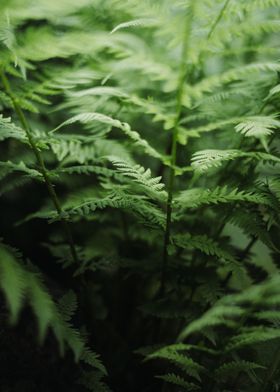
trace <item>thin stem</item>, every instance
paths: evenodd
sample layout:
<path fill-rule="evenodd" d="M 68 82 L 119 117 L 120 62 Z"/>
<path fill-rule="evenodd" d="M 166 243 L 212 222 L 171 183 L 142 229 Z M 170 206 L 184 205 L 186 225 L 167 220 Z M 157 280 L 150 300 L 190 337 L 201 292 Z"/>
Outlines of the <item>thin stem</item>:
<path fill-rule="evenodd" d="M 184 35 L 180 66 L 177 92 L 176 99 L 176 111 L 172 136 L 171 151 L 171 165 L 169 170 L 168 191 L 168 195 L 166 209 L 166 223 L 164 239 L 162 269 L 160 295 L 164 294 L 165 290 L 168 258 L 168 246 L 170 243 L 170 238 L 172 214 L 172 208 L 173 196 L 175 173 L 175 168 L 177 160 L 177 144 L 179 124 L 182 111 L 182 104 L 185 80 L 187 75 L 188 68 L 186 64 L 186 60 L 188 53 L 193 15 L 195 0 L 192 0 L 188 14 L 186 19 L 186 23 Z"/>
<path fill-rule="evenodd" d="M 2 70 L 0 70 L 0 76 L 4 87 L 7 94 L 10 98 L 13 104 L 14 109 L 25 132 L 32 150 L 35 156 L 39 166 L 39 169 L 43 177 L 44 181 L 46 185 L 51 199 L 58 214 L 60 215 L 64 230 L 67 241 L 69 244 L 71 254 L 74 262 L 77 263 L 78 259 L 71 231 L 69 226 L 66 220 L 61 217 L 62 209 L 60 203 L 53 185 L 50 178 L 41 153 L 37 147 L 36 142 L 33 137 L 31 128 L 24 114 L 12 92 L 9 82 L 6 76 Z"/>
<path fill-rule="evenodd" d="M 214 22 L 208 34 L 207 39 L 211 39 L 210 38 L 212 35 L 218 24 L 224 15 L 225 11 L 231 0 L 226 0 L 220 12 Z"/>

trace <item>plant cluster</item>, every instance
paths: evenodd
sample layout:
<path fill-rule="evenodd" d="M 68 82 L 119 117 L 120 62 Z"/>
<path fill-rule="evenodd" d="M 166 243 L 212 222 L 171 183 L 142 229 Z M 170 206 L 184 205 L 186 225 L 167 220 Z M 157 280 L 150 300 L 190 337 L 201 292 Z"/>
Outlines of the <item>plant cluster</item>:
<path fill-rule="evenodd" d="M 78 0 L 0 0 L 0 194 L 1 200 L 0 285 L 3 293 L 1 318 L 33 328 L 32 316 L 37 320 L 34 362 L 41 358 L 49 341 L 54 355 L 43 363 L 48 367 L 53 360 L 57 368 L 66 362 L 66 378 L 53 386 L 37 385 L 23 374 L 19 385 L 2 375 L 1 382 L 4 391 L 41 391 L 60 390 L 61 384 L 70 391 L 150 391 L 261 392 L 278 391 L 280 386 L 280 281 L 279 268 L 280 236 L 280 150 L 279 129 L 280 65 L 279 60 L 280 0 Z M 18 352 L 23 361 L 27 353 Z"/>

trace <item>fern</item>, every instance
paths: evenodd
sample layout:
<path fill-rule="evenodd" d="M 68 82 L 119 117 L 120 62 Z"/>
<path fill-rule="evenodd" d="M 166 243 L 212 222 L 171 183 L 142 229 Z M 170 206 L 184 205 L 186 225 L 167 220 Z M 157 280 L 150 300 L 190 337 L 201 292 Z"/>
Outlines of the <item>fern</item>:
<path fill-rule="evenodd" d="M 152 19 L 137 19 L 135 20 L 134 20 L 122 23 L 115 27 L 111 32 L 111 34 L 112 34 L 122 29 L 141 26 L 149 26 L 154 24 L 156 20 Z"/>
<path fill-rule="evenodd" d="M 190 357 L 187 356 L 177 352 L 175 347 L 173 346 L 171 347 L 166 347 L 155 352 L 149 355 L 147 358 L 150 359 L 160 358 L 165 359 L 171 362 L 178 367 L 182 369 L 190 376 L 194 378 L 200 382 L 199 371 L 203 370 L 203 367 L 197 363 L 193 361 Z"/>
<path fill-rule="evenodd" d="M 268 136 L 272 134 L 274 129 L 279 127 L 280 123 L 280 122 L 273 117 L 264 117 L 261 116 L 257 117 L 253 117 L 243 122 L 242 122 L 235 127 L 236 131 L 241 133 L 248 137 L 252 137 L 250 136 L 261 138 L 259 137 Z"/>
<path fill-rule="evenodd" d="M 173 373 L 168 373 L 168 374 L 160 376 L 157 377 L 167 382 L 183 388 L 188 391 L 192 391 L 199 390 L 199 386 L 198 386 L 193 383 L 188 382 L 178 375 L 177 375 Z"/>
<path fill-rule="evenodd" d="M 112 157 L 110 159 L 119 172 L 125 176 L 134 179 L 132 180 L 144 187 L 148 194 L 152 193 L 156 197 L 160 198 L 164 200 L 166 197 L 166 193 L 163 189 L 165 184 L 160 183 L 161 177 L 152 178 L 150 169 L 145 170 L 144 168 L 139 165 L 132 166 L 125 162 Z"/>
<path fill-rule="evenodd" d="M 107 124 L 111 126 L 113 126 L 117 128 L 123 129 L 124 125 L 118 120 L 113 119 L 100 113 L 84 113 L 75 116 L 67 120 L 61 124 L 56 128 L 52 131 L 54 132 L 61 128 L 65 126 L 70 125 L 76 122 L 80 122 L 83 124 L 85 124 L 89 122 L 96 121 L 100 122 L 103 124 Z"/>
<path fill-rule="evenodd" d="M 0 116 L 0 140 L 2 141 L 6 139 L 11 138 L 17 139 L 21 141 L 27 141 L 27 139 L 22 129 L 11 123 L 11 118 L 4 118 L 1 114 Z"/>
<path fill-rule="evenodd" d="M 179 203 L 179 206 L 185 208 L 196 208 L 204 204 L 215 204 L 224 203 L 243 202 L 241 201 L 259 204 L 270 205 L 269 201 L 264 195 L 260 194 L 243 191 L 239 191 L 238 189 L 230 189 L 226 186 L 224 187 L 218 187 L 212 190 L 200 188 L 195 188 L 181 192 L 179 196 L 174 200 L 175 203 Z"/>
<path fill-rule="evenodd" d="M 221 166 L 224 162 L 234 160 L 238 158 L 248 157 L 248 158 L 279 163 L 280 162 L 279 158 L 270 154 L 255 152 L 243 152 L 239 150 L 205 150 L 197 152 L 193 155 L 192 161 L 192 165 L 198 173 L 202 173 L 212 168 L 216 168 Z"/>
<path fill-rule="evenodd" d="M 18 385 L 29 391 L 51 389 L 85 390 L 105 392 L 112 390 L 135 391 L 235 391 L 266 392 L 279 389 L 279 224 L 280 183 L 279 178 L 279 49 L 277 43 L 279 29 L 279 0 L 202 0 L 146 1 L 36 0 L 1 0 L 0 5 L 0 180 L 1 211 L 0 230 L 6 240 L 21 250 L 22 254 L 7 245 L 0 245 L 0 287 L 3 294 L 1 311 L 2 389 L 17 391 Z M 32 320 L 31 313 L 37 320 L 40 349 L 29 343 Z M 57 342 L 61 354 L 68 348 L 67 355 L 59 359 L 52 344 Z M 145 356 L 143 365 L 133 352 Z M 11 326 L 5 323 L 6 314 L 10 315 Z M 96 346 L 100 357 L 90 346 Z M 108 375 L 109 387 L 103 380 Z"/>
<path fill-rule="evenodd" d="M 234 361 L 226 363 L 219 367 L 215 372 L 218 377 L 222 377 L 226 374 L 231 374 L 234 372 L 244 372 L 248 373 L 253 370 L 255 369 L 259 369 L 263 368 L 263 366 L 256 363 L 251 362 L 243 360 L 238 360 L 240 361 Z"/>
<path fill-rule="evenodd" d="M 77 361 L 83 350 L 83 342 L 76 331 L 72 329 L 59 313 L 56 305 L 46 290 L 37 274 L 27 270 L 22 266 L 18 262 L 8 248 L 1 244 L 1 286 L 6 296 L 11 312 L 12 322 L 17 321 L 21 309 L 23 305 L 24 298 L 27 298 L 34 312 L 38 319 L 40 340 L 42 340 L 46 334 L 47 327 L 50 326 L 53 330 L 58 340 L 60 347 L 63 353 L 64 343 L 67 343 L 73 351 Z"/>

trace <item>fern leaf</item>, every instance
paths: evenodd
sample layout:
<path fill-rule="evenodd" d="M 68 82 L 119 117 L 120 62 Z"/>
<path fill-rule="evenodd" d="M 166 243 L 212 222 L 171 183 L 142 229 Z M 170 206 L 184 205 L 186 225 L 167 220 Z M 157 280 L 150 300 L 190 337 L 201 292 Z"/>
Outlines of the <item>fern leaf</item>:
<path fill-rule="evenodd" d="M 207 171 L 212 168 L 216 168 L 221 166 L 224 162 L 236 159 L 237 157 L 244 156 L 242 152 L 238 150 L 204 150 L 197 152 L 193 155 L 192 160 L 192 165 L 194 169 L 199 173 L 203 173 Z"/>
<path fill-rule="evenodd" d="M 233 361 L 225 363 L 215 370 L 215 373 L 217 377 L 223 377 L 227 375 L 231 376 L 235 373 L 239 374 L 237 373 L 243 372 L 247 373 L 250 371 L 257 369 L 264 369 L 265 367 L 256 363 L 240 359 L 241 360 L 235 361 Z"/>
<path fill-rule="evenodd" d="M 11 320 L 14 324 L 17 320 L 23 304 L 23 300 L 26 288 L 25 276 L 23 270 L 15 260 L 11 253 L 8 252 L 5 247 L 0 244 L 0 284 L 3 291 L 7 299 L 8 304 L 11 312 Z"/>
<path fill-rule="evenodd" d="M 99 370 L 103 375 L 107 375 L 107 371 L 102 362 L 100 361 L 99 356 L 99 355 L 86 348 L 83 352 L 80 358 L 83 362 L 89 365 L 94 368 Z"/>
<path fill-rule="evenodd" d="M 124 92 L 119 89 L 112 87 L 103 86 L 101 87 L 94 87 L 92 88 L 79 91 L 72 92 L 68 94 L 70 96 L 68 97 L 73 97 L 80 98 L 86 96 L 105 96 L 123 98 L 128 98 L 128 95 Z"/>
<path fill-rule="evenodd" d="M 212 92 L 216 88 L 224 84 L 243 79 L 255 73 L 266 72 L 280 72 L 280 64 L 276 63 L 254 63 L 247 65 L 241 67 L 230 70 L 220 75 L 216 75 L 206 78 L 195 86 L 191 86 L 185 91 L 188 91 L 188 95 L 192 96 L 197 99 L 200 99 L 203 95 L 203 93 Z"/>
<path fill-rule="evenodd" d="M 157 376 L 159 378 L 166 382 L 170 383 L 179 387 L 184 388 L 184 390 L 189 391 L 195 391 L 200 389 L 201 388 L 197 385 L 193 383 L 186 381 L 185 379 L 178 375 L 174 373 L 168 373 L 168 374 Z"/>
<path fill-rule="evenodd" d="M 188 337 L 190 335 L 194 333 L 201 333 L 205 329 L 219 325 L 223 325 L 228 327 L 235 328 L 239 324 L 233 319 L 240 319 L 245 313 L 246 315 L 246 310 L 241 307 L 227 304 L 218 304 L 209 310 L 200 318 L 191 322 L 180 334 L 179 339 L 181 341 Z"/>
<path fill-rule="evenodd" d="M 152 147 L 149 144 L 146 140 L 142 139 L 139 133 L 135 131 L 131 130 L 131 129 L 128 123 L 124 123 L 120 121 L 100 113 L 82 113 L 70 118 L 61 124 L 50 133 L 52 133 L 56 131 L 62 127 L 72 124 L 76 122 L 80 122 L 86 124 L 90 122 L 95 121 L 120 129 L 138 146 L 142 147 L 147 154 L 154 157 L 162 160 L 164 159 L 160 153 L 159 153 Z"/>
<path fill-rule="evenodd" d="M 118 159 L 114 157 L 109 157 L 109 158 L 118 171 L 120 173 L 127 177 L 131 178 L 137 183 L 143 186 L 147 190 L 148 194 L 152 194 L 158 197 L 165 199 L 168 194 L 163 190 L 164 184 L 160 182 L 161 180 L 161 176 L 153 178 L 151 175 L 151 170 L 149 169 L 145 170 L 142 166 L 138 165 L 133 166 L 126 162 Z"/>
<path fill-rule="evenodd" d="M 246 136 L 246 137 L 250 137 L 252 136 L 258 138 L 259 138 L 270 135 L 275 131 L 273 130 L 280 127 L 280 121 L 276 120 L 274 116 L 254 116 L 242 122 L 235 127 L 236 131 Z"/>
<path fill-rule="evenodd" d="M 241 191 L 237 189 L 230 189 L 226 186 L 222 187 L 218 187 L 212 190 L 208 189 L 198 188 L 194 188 L 189 190 L 183 191 L 174 199 L 174 202 L 178 203 L 180 207 L 187 208 L 196 208 L 204 204 L 215 204 L 224 203 L 241 202 L 243 201 L 252 203 L 270 205 L 268 198 L 261 194 L 255 192 Z"/>
<path fill-rule="evenodd" d="M 280 335 L 279 329 L 272 328 L 261 326 L 259 327 L 243 328 L 242 332 L 237 335 L 233 336 L 230 340 L 228 345 L 225 349 L 230 351 L 239 349 L 248 346 L 253 346 L 260 343 L 265 342 L 276 339 L 279 339 Z"/>
<path fill-rule="evenodd" d="M 122 29 L 124 29 L 134 27 L 142 27 L 151 26 L 155 25 L 156 21 L 155 19 L 149 18 L 144 18 L 140 19 L 137 19 L 122 23 L 115 27 L 111 32 L 111 34 L 112 34 Z"/>
<path fill-rule="evenodd" d="M 172 237 L 172 242 L 177 246 L 181 247 L 185 249 L 197 249 L 209 256 L 216 256 L 220 260 L 227 265 L 229 265 L 231 269 L 237 272 L 242 270 L 241 264 L 227 251 L 221 248 L 218 243 L 213 240 L 205 235 L 193 235 L 189 234 L 179 234 Z"/>
<path fill-rule="evenodd" d="M 84 124 L 95 121 L 112 126 L 118 128 L 123 129 L 124 125 L 123 123 L 110 117 L 100 113 L 82 113 L 70 118 L 61 124 L 52 131 L 50 132 L 54 132 L 65 126 L 73 124 L 77 122 Z"/>
<path fill-rule="evenodd" d="M 195 171 L 201 174 L 213 168 L 217 168 L 221 166 L 224 162 L 232 160 L 239 158 L 247 157 L 252 159 L 275 162 L 280 164 L 280 158 L 273 155 L 267 153 L 257 152 L 243 152 L 239 150 L 214 150 L 205 150 L 199 151 L 194 154 L 192 158 L 192 165 Z"/>
<path fill-rule="evenodd" d="M 4 292 L 11 311 L 12 322 L 17 321 L 19 313 L 23 306 L 23 300 L 27 299 L 37 318 L 39 327 L 39 336 L 41 341 L 44 337 L 48 327 L 52 328 L 59 344 L 61 352 L 63 353 L 65 343 L 70 347 L 75 355 L 75 359 L 78 360 L 85 349 L 85 343 L 78 331 L 74 330 L 68 322 L 61 315 L 58 308 L 53 300 L 44 286 L 38 273 L 31 272 L 21 265 L 17 255 L 15 255 L 9 250 L 7 246 L 0 244 L 0 286 Z"/>
<path fill-rule="evenodd" d="M 27 143 L 27 139 L 24 131 L 11 122 L 11 118 L 4 118 L 3 115 L 0 115 L 0 141 L 10 138 L 13 138 Z"/>
<path fill-rule="evenodd" d="M 199 381 L 200 379 L 199 372 L 203 371 L 204 368 L 190 357 L 186 355 L 177 352 L 174 346 L 167 346 L 149 355 L 146 359 L 152 359 L 159 358 L 167 360 L 181 369 L 187 374 L 192 377 Z"/>
<path fill-rule="evenodd" d="M 24 162 L 16 163 L 14 163 L 10 161 L 5 161 L 7 162 L 0 162 L 0 168 L 2 169 L 2 173 L 0 175 L 0 179 L 9 174 L 13 172 L 18 171 L 25 173 L 29 177 L 37 179 L 42 181 L 42 176 L 40 172 L 34 169 L 28 168 L 25 164 Z"/>
<path fill-rule="evenodd" d="M 69 220 L 85 219 L 98 209 L 102 210 L 106 208 L 122 209 L 135 215 L 145 224 L 154 226 L 161 229 L 165 226 L 165 217 L 162 211 L 149 201 L 143 196 L 131 195 L 123 190 L 115 188 L 116 189 L 103 198 L 85 198 L 76 200 L 71 206 L 67 206 L 59 216 L 56 211 L 44 210 L 31 214 L 24 219 L 22 223 L 35 218 L 48 219 L 52 222 L 62 218 Z"/>

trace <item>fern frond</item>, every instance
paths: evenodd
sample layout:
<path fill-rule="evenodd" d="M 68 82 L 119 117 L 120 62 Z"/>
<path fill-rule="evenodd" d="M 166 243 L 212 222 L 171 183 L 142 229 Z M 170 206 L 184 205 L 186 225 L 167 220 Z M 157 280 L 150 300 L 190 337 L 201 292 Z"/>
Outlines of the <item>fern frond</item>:
<path fill-rule="evenodd" d="M 239 306 L 218 304 L 209 310 L 200 318 L 191 322 L 180 334 L 179 339 L 181 341 L 188 337 L 190 335 L 194 333 L 201 333 L 205 329 L 210 328 L 216 326 L 223 325 L 229 327 L 234 328 L 238 325 L 238 321 L 245 313 L 246 315 L 246 310 Z"/>
<path fill-rule="evenodd" d="M 243 231 L 245 233 L 258 238 L 266 245 L 271 249 L 277 252 L 277 249 L 271 240 L 268 232 L 267 231 L 266 223 L 261 215 L 256 211 L 250 211 L 242 209 L 239 209 L 232 214 L 233 215 L 229 217 L 228 221 L 234 225 L 240 227 Z"/>
<path fill-rule="evenodd" d="M 239 150 L 216 150 L 211 149 L 199 151 L 194 154 L 192 158 L 192 165 L 195 171 L 201 174 L 213 168 L 217 168 L 221 166 L 224 162 L 233 160 L 237 158 L 244 158 L 242 157 L 254 159 L 261 161 L 269 161 L 277 163 L 280 163 L 280 158 L 273 155 L 267 153 L 257 152 L 243 152 Z"/>
<path fill-rule="evenodd" d="M 144 18 L 142 19 L 137 19 L 122 23 L 116 26 L 111 32 L 111 34 L 112 34 L 122 29 L 124 29 L 134 27 L 142 27 L 153 26 L 158 22 L 154 19 L 150 18 Z"/>
<path fill-rule="evenodd" d="M 129 96 L 123 91 L 114 87 L 103 86 L 101 87 L 95 87 L 78 91 L 70 92 L 68 94 L 69 97 L 73 97 L 80 98 L 86 96 L 104 96 L 122 98 L 128 98 Z"/>
<path fill-rule="evenodd" d="M 215 204 L 224 203 L 241 202 L 243 201 L 252 203 L 270 205 L 269 200 L 264 195 L 253 192 L 245 191 L 241 191 L 237 189 L 230 189 L 226 186 L 222 187 L 218 187 L 212 190 L 208 189 L 199 188 L 195 188 L 183 191 L 174 199 L 174 202 L 178 203 L 180 207 L 187 208 L 196 208 L 204 204 Z"/>
<path fill-rule="evenodd" d="M 13 138 L 27 143 L 27 139 L 25 133 L 22 129 L 11 122 L 11 118 L 4 118 L 3 115 L 0 115 L 0 141 L 2 141 L 9 138 Z"/>
<path fill-rule="evenodd" d="M 204 93 L 208 93 L 213 91 L 216 88 L 225 84 L 245 78 L 254 74 L 254 73 L 267 72 L 280 72 L 280 64 L 274 63 L 254 63 L 227 71 L 220 75 L 215 75 L 205 79 L 196 85 L 192 86 L 188 86 L 187 94 L 196 99 L 201 99 Z"/>
<path fill-rule="evenodd" d="M 199 381 L 200 379 L 199 373 L 204 370 L 203 366 L 194 361 L 190 356 L 178 353 L 174 346 L 167 346 L 147 356 L 147 360 L 159 358 L 167 360 L 185 372 L 185 373 Z"/>
<path fill-rule="evenodd" d="M 187 129 L 185 132 L 194 131 L 200 134 L 213 131 L 218 129 L 222 129 L 227 126 L 229 125 L 236 124 L 244 119 L 241 117 L 233 117 L 233 118 L 221 120 L 221 121 L 212 122 L 198 127 L 196 128 Z M 212 97 L 212 99 L 217 99 L 220 97 Z M 222 98 L 223 100 L 224 98 L 224 94 Z M 185 119 L 188 120 L 188 119 L 189 118 Z"/>
<path fill-rule="evenodd" d="M 26 287 L 25 274 L 21 267 L 16 261 L 12 254 L 6 250 L 6 248 L 0 243 L 0 272 L 1 270 L 0 283 L 1 287 L 6 297 L 11 313 L 11 320 L 13 323 L 18 320 L 19 313 L 23 305 L 23 301 Z"/>
<path fill-rule="evenodd" d="M 83 113 L 75 116 L 65 121 L 53 130 L 52 132 L 54 132 L 65 126 L 73 124 L 77 122 L 84 124 L 95 121 L 112 126 L 118 128 L 123 129 L 124 125 L 124 124 L 119 121 L 100 113 Z"/>
<path fill-rule="evenodd" d="M 159 153 L 152 147 L 149 144 L 146 140 L 142 139 L 139 133 L 135 131 L 131 130 L 130 125 L 127 123 L 122 122 L 100 113 L 82 113 L 70 118 L 55 128 L 52 132 L 56 131 L 62 127 L 72 124 L 76 122 L 80 122 L 86 124 L 90 122 L 95 121 L 120 129 L 131 139 L 132 139 L 135 145 L 142 147 L 146 153 L 154 157 L 162 160 L 163 158 L 160 153 Z"/>
<path fill-rule="evenodd" d="M 216 257 L 235 271 L 242 271 L 242 265 L 237 261 L 233 255 L 227 251 L 221 248 L 217 242 L 210 238 L 205 235 L 192 235 L 188 233 L 186 234 L 179 234 L 172 237 L 172 241 L 175 245 L 185 249 L 196 249 L 209 256 L 214 256 Z"/>
<path fill-rule="evenodd" d="M 217 377 L 223 377 L 227 375 L 231 376 L 235 373 L 245 372 L 246 373 L 256 369 L 264 369 L 265 367 L 259 364 L 241 359 L 237 361 L 233 361 L 225 363 L 215 370 L 215 373 Z"/>
<path fill-rule="evenodd" d="M 254 346 L 260 343 L 265 342 L 276 339 L 279 339 L 280 335 L 279 329 L 272 328 L 261 326 L 259 327 L 253 327 L 243 328 L 240 333 L 236 335 L 231 338 L 228 345 L 225 349 L 230 351 L 239 349 L 248 346 Z"/>
<path fill-rule="evenodd" d="M 124 180 L 123 179 L 122 175 L 118 173 L 115 172 L 115 171 L 104 166 L 100 166 L 101 162 L 97 160 L 95 165 L 85 165 L 69 166 L 54 170 L 53 172 L 56 174 L 64 174 L 62 173 L 69 174 L 78 174 L 82 175 L 82 174 L 86 175 L 95 174 L 99 176 L 103 176 L 106 178 L 114 178 L 120 181 Z"/>
<path fill-rule="evenodd" d="M 248 137 L 254 137 L 259 138 L 273 134 L 274 130 L 280 127 L 280 122 L 275 118 L 275 116 L 256 116 L 246 119 L 248 120 L 243 121 L 235 127 L 236 131 Z"/>
<path fill-rule="evenodd" d="M 110 161 L 111 161 L 118 171 L 120 173 L 127 177 L 131 178 L 138 184 L 139 184 L 145 188 L 148 194 L 151 194 L 164 200 L 168 194 L 163 190 L 164 184 L 160 182 L 161 180 L 161 176 L 157 177 L 151 177 L 151 169 L 145 169 L 140 165 L 136 165 L 132 166 L 127 162 L 120 160 L 114 157 L 109 157 Z"/>
<path fill-rule="evenodd" d="M 85 348 L 80 358 L 83 362 L 94 368 L 99 370 L 100 371 L 102 375 L 107 375 L 107 371 L 100 359 L 100 356 L 94 352 L 93 352 L 87 348 Z"/>
<path fill-rule="evenodd" d="M 102 210 L 108 208 L 121 209 L 136 215 L 142 222 L 148 225 L 153 225 L 157 228 L 163 228 L 165 224 L 165 217 L 162 211 L 152 203 L 148 201 L 145 196 L 131 195 L 123 190 L 116 188 L 103 198 L 84 198 L 76 200 L 75 202 L 63 209 L 63 211 L 60 216 L 54 211 L 44 210 L 31 214 L 24 219 L 23 222 L 36 218 L 47 219 L 52 222 L 61 219 L 61 217 L 68 220 L 87 219 L 91 214 L 97 210 Z"/>
<path fill-rule="evenodd" d="M 212 168 L 216 168 L 221 166 L 224 162 L 236 159 L 238 157 L 244 156 L 244 153 L 241 151 L 231 149 L 233 150 L 205 150 L 199 151 L 194 154 L 192 158 L 192 163 L 191 163 L 195 170 L 199 173 L 203 173 L 207 171 Z"/>
<path fill-rule="evenodd" d="M 29 177 L 42 181 L 42 175 L 39 171 L 27 167 L 24 162 L 16 163 L 14 163 L 10 161 L 2 162 L 0 160 L 0 169 L 1 167 L 0 179 L 9 174 L 16 171 L 22 172 L 26 174 Z"/>
<path fill-rule="evenodd" d="M 195 391 L 200 389 L 201 388 L 197 385 L 193 383 L 186 381 L 185 379 L 178 375 L 174 373 L 167 373 L 167 374 L 159 376 L 156 377 L 159 378 L 166 382 L 170 383 L 184 389 L 184 390 L 189 391 Z"/>
<path fill-rule="evenodd" d="M 78 381 L 79 384 L 90 391 L 94 392 L 98 391 L 99 392 L 112 392 L 110 388 L 103 382 L 102 377 L 103 379 L 103 375 L 101 372 L 90 370 L 92 371 L 83 371 L 82 375 Z"/>
<path fill-rule="evenodd" d="M 277 85 L 270 90 L 268 95 L 266 99 L 266 100 L 269 99 L 275 95 L 277 96 L 280 92 L 280 84 Z"/>
<path fill-rule="evenodd" d="M 61 352 L 64 352 L 64 344 L 67 343 L 74 352 L 77 361 L 84 349 L 84 343 L 78 332 L 73 329 L 63 318 L 59 312 L 57 307 L 41 281 L 39 275 L 28 270 L 20 264 L 10 251 L 4 245 L 0 245 L 0 268 L 2 272 L 0 282 L 1 287 L 4 291 L 11 311 L 12 321 L 17 321 L 21 309 L 23 305 L 23 298 L 27 299 L 38 320 L 39 330 L 39 337 L 42 340 L 46 334 L 47 328 L 51 327 L 60 345 Z"/>
<path fill-rule="evenodd" d="M 77 298 L 75 294 L 72 290 L 70 290 L 59 300 L 58 305 L 61 313 L 66 321 L 70 321 L 74 315 L 77 309 L 78 305 Z"/>

